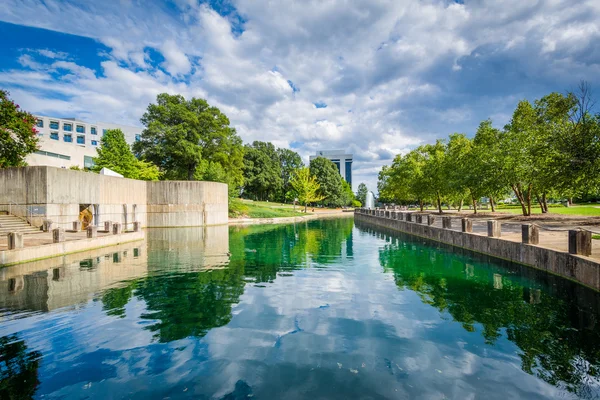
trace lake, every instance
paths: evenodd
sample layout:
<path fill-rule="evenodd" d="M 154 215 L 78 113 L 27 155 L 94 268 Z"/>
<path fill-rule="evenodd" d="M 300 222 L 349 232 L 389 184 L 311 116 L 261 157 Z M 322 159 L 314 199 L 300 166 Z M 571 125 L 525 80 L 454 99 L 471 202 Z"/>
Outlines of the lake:
<path fill-rule="evenodd" d="M 594 291 L 555 276 L 360 223 L 349 217 L 284 225 L 147 230 L 146 240 L 114 248 L 0 269 L 0 399 L 118 399 L 508 399 L 600 398 L 600 296 Z"/>

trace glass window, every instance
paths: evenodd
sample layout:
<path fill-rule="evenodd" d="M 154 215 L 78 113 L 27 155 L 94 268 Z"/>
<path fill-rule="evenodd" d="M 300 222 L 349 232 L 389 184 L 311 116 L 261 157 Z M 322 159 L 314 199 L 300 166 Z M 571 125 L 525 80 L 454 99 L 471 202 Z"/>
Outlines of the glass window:
<path fill-rule="evenodd" d="M 70 134 L 65 134 L 63 137 L 64 142 L 70 142 L 68 143 L 72 142 L 72 135 Z"/>
<path fill-rule="evenodd" d="M 81 125 L 77 125 L 76 128 L 76 132 L 79 133 L 85 133 L 85 126 Z"/>
<path fill-rule="evenodd" d="M 345 179 L 348 184 L 352 185 L 352 161 L 346 161 L 345 164 Z"/>
<path fill-rule="evenodd" d="M 78 137 L 77 135 L 77 143 L 80 144 L 85 144 L 85 136 L 83 136 L 79 135 Z"/>
<path fill-rule="evenodd" d="M 97 135 L 97 131 L 96 127 L 91 127 L 91 134 L 93 135 Z"/>
<path fill-rule="evenodd" d="M 103 129 L 102 132 L 103 136 L 106 134 L 107 130 L 108 129 Z"/>
<path fill-rule="evenodd" d="M 43 128 L 44 124 L 43 125 L 43 121 L 42 119 L 38 119 L 36 125 L 38 127 Z"/>
<path fill-rule="evenodd" d="M 59 122 L 55 121 L 50 121 L 50 129 L 54 129 L 58 130 L 59 128 Z"/>
<path fill-rule="evenodd" d="M 84 156 L 84 167 L 87 168 L 91 168 L 95 166 L 95 164 L 93 158 L 93 157 L 88 156 Z"/>
<path fill-rule="evenodd" d="M 59 140 L 59 136 L 58 132 L 51 132 L 50 134 L 50 138 L 54 140 Z"/>
<path fill-rule="evenodd" d="M 92 140 L 91 143 L 93 146 L 97 146 L 98 142 L 96 140 Z"/>
<path fill-rule="evenodd" d="M 64 123 L 63 126 L 63 130 L 69 132 L 73 131 L 72 130 L 72 124 L 68 123 Z"/>
<path fill-rule="evenodd" d="M 139 134 L 136 134 L 135 136 L 135 140 L 136 142 L 141 140 L 141 138 Z"/>

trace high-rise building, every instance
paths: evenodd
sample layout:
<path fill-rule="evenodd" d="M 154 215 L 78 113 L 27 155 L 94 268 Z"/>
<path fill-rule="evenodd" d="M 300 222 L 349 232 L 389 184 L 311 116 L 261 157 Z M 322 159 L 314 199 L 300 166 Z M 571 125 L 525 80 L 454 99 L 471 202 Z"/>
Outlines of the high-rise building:
<path fill-rule="evenodd" d="M 316 155 L 310 157 L 310 161 L 318 157 L 323 157 L 328 159 L 332 161 L 337 167 L 340 174 L 344 180 L 352 186 L 352 170 L 353 154 L 346 154 L 344 150 L 323 150 L 321 151 L 317 151 Z"/>
<path fill-rule="evenodd" d="M 97 156 L 96 150 L 100 143 L 100 139 L 105 132 L 110 129 L 122 129 L 128 144 L 132 144 L 141 137 L 142 128 L 109 123 L 90 123 L 72 118 L 59 118 L 36 115 L 37 121 L 36 127 L 39 139 L 39 150 L 27 156 L 26 161 L 30 166 L 51 166 L 68 168 L 72 166 L 89 167 L 93 166 L 93 158 Z"/>

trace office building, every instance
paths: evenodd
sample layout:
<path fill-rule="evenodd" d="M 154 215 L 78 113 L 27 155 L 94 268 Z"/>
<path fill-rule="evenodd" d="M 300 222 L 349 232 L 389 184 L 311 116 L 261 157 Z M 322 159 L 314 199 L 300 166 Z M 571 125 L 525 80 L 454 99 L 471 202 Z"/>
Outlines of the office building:
<path fill-rule="evenodd" d="M 324 150 L 322 151 L 317 151 L 316 155 L 310 157 L 310 161 L 318 157 L 323 157 L 328 159 L 332 161 L 337 167 L 340 174 L 344 180 L 352 186 L 352 170 L 353 154 L 347 154 L 342 150 Z"/>
<path fill-rule="evenodd" d="M 26 161 L 30 166 L 50 166 L 68 168 L 73 166 L 84 167 L 93 167 L 93 158 L 97 156 L 96 150 L 100 143 L 100 139 L 105 132 L 110 129 L 122 129 L 128 144 L 133 144 L 140 136 L 143 128 L 107 123 L 90 123 L 72 118 L 59 118 L 36 115 L 37 121 L 36 127 L 39 139 L 39 150 L 27 156 Z"/>

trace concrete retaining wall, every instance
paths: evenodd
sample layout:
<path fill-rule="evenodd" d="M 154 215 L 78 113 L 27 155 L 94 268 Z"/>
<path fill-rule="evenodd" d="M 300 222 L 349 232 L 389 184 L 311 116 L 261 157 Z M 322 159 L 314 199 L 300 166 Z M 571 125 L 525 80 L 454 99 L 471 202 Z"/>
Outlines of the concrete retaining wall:
<path fill-rule="evenodd" d="M 184 181 L 157 181 L 155 182 L 147 182 L 147 211 L 148 219 L 147 226 L 152 227 L 178 227 L 212 225 L 228 224 L 228 186 L 222 183 L 212 182 Z"/>
<path fill-rule="evenodd" d="M 384 227 L 458 247 L 529 266 L 576 281 L 596 290 L 600 290 L 600 264 L 591 259 L 551 249 L 474 234 L 461 232 L 410 222 L 395 219 L 391 219 L 381 212 L 374 212 L 372 216 L 359 211 L 355 215 L 356 220 Z"/>
<path fill-rule="evenodd" d="M 228 223 L 228 190 L 226 184 L 211 182 L 189 181 L 170 181 L 148 182 L 44 166 L 36 167 L 0 169 L 0 211 L 8 211 L 17 216 L 28 217 L 33 226 L 41 226 L 45 219 L 53 220 L 55 227 L 69 228 L 74 220 L 78 219 L 81 205 L 93 205 L 94 224 L 101 226 L 104 221 L 118 222 L 131 230 L 133 222 L 140 222 L 142 226 L 165 227 L 196 226 L 224 224 Z"/>

